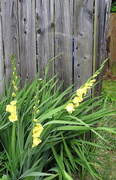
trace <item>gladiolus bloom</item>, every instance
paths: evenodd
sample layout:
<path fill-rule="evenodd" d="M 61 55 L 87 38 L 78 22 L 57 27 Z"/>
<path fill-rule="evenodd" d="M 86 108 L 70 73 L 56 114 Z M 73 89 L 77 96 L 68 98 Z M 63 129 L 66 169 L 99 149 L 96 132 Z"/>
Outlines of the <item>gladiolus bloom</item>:
<path fill-rule="evenodd" d="M 17 101 L 13 101 L 9 103 L 12 105 L 16 105 Z"/>
<path fill-rule="evenodd" d="M 96 79 L 92 79 L 94 80 L 90 80 L 90 83 L 92 83 L 96 82 Z"/>
<path fill-rule="evenodd" d="M 9 103 L 11 104 L 6 106 L 6 112 L 7 110 L 10 114 L 9 119 L 9 121 L 13 122 L 18 120 L 17 115 L 16 109 L 16 105 L 17 101 L 13 101 Z"/>
<path fill-rule="evenodd" d="M 66 107 L 65 109 L 67 110 L 70 115 L 75 109 L 74 110 L 74 105 L 71 103 L 69 103 Z"/>
<path fill-rule="evenodd" d="M 82 96 L 78 97 L 77 95 L 73 100 L 74 105 L 75 104 L 83 101 L 83 100 Z"/>
<path fill-rule="evenodd" d="M 82 90 L 83 94 L 85 95 L 87 92 L 87 87 L 83 87 Z"/>
<path fill-rule="evenodd" d="M 79 105 L 78 101 L 74 106 L 74 107 L 78 107 Z"/>
<path fill-rule="evenodd" d="M 7 105 L 6 107 L 6 111 L 10 112 L 11 113 L 16 112 L 16 106 L 12 105 Z"/>
<path fill-rule="evenodd" d="M 33 142 L 32 147 L 34 147 L 38 145 L 40 142 L 41 144 L 41 140 L 37 137 L 40 137 L 40 135 L 43 130 L 43 128 L 41 124 L 37 123 L 35 127 L 33 128 L 33 132 L 32 136 L 33 138 Z M 35 119 L 34 119 L 35 121 L 37 120 Z"/>
<path fill-rule="evenodd" d="M 43 130 L 43 128 L 41 124 L 36 124 L 36 125 L 33 130 L 33 134 L 32 137 L 40 137 L 40 135 Z"/>
<path fill-rule="evenodd" d="M 9 115 L 9 121 L 13 122 L 18 120 L 17 115 L 16 113 L 12 113 L 10 117 Z"/>
<path fill-rule="evenodd" d="M 83 92 L 81 88 L 77 90 L 76 93 L 77 96 L 82 96 Z"/>
<path fill-rule="evenodd" d="M 42 142 L 39 138 L 35 137 L 34 136 L 33 141 L 32 147 L 35 147 Z"/>
<path fill-rule="evenodd" d="M 90 87 L 94 84 L 92 83 L 89 83 L 85 84 L 85 87 Z"/>

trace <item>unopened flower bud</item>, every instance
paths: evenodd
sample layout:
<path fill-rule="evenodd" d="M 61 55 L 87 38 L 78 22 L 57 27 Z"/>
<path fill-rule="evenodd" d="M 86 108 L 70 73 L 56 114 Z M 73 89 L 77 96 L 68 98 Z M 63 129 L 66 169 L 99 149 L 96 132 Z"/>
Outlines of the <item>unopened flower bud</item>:
<path fill-rule="evenodd" d="M 39 110 L 37 110 L 36 113 L 37 114 L 41 111 Z"/>
<path fill-rule="evenodd" d="M 12 96 L 12 97 L 16 97 L 16 95 L 13 91 Z"/>

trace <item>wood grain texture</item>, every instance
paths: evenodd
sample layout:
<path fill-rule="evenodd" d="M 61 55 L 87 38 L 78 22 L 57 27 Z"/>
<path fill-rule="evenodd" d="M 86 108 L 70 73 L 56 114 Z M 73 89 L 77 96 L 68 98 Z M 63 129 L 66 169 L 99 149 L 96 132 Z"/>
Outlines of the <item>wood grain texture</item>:
<path fill-rule="evenodd" d="M 1 12 L 0 15 L 0 95 L 3 93 L 4 89 L 4 67 L 3 54 L 3 50 L 2 37 L 2 32 L 1 19 Z"/>
<path fill-rule="evenodd" d="M 36 41 L 35 24 L 35 0 L 26 0 L 24 1 L 20 0 L 19 2 L 18 0 L 18 4 L 19 28 L 19 42 L 20 48 L 19 46 L 20 52 L 19 56 L 20 58 L 20 72 L 22 86 L 26 80 L 33 80 L 36 75 Z"/>
<path fill-rule="evenodd" d="M 61 53 L 64 53 L 58 57 L 55 61 L 55 73 L 59 73 L 58 77 L 59 79 L 59 84 L 63 82 L 61 81 L 64 81 L 63 85 L 63 89 L 66 89 L 72 82 L 72 28 L 73 30 L 72 24 L 72 20 L 73 10 L 72 1 L 70 0 L 56 0 L 55 3 L 55 55 L 57 55 Z"/>
<path fill-rule="evenodd" d="M 10 54 L 13 53 L 18 61 L 19 57 L 19 49 L 18 32 L 18 28 L 17 5 L 17 1 L 9 0 L 11 1 L 3 0 L 2 1 L 2 22 L 3 36 L 4 50 L 5 66 L 6 75 L 6 79 L 9 84 L 10 81 L 12 69 L 11 71 L 11 65 Z"/>
<path fill-rule="evenodd" d="M 54 27 L 55 29 L 54 20 L 54 0 L 42 0 L 40 1 L 36 1 L 36 6 L 37 24 L 37 37 L 38 55 L 38 68 L 40 71 L 40 76 L 43 78 L 45 70 L 45 68 L 49 61 L 53 58 L 54 58 Z M 51 63 L 50 72 L 49 70 L 50 77 L 53 76 L 54 72 L 54 63 Z"/>
<path fill-rule="evenodd" d="M 75 40 L 74 51 L 75 58 L 74 73 L 75 85 L 75 89 L 78 89 L 81 85 L 85 83 L 88 78 L 92 75 L 92 55 L 93 37 L 93 0 L 90 1 L 86 0 L 79 1 L 75 0 L 74 3 L 74 34 Z"/>

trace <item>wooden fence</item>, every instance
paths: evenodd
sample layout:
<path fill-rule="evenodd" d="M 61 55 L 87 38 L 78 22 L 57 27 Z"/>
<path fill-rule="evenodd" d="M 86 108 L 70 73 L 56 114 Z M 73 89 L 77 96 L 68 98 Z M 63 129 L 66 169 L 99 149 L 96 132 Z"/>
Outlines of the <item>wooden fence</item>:
<path fill-rule="evenodd" d="M 95 71 L 98 68 L 105 57 L 105 40 L 108 28 L 109 17 L 111 0 L 1 0 L 0 30 L 0 94 L 4 89 L 4 75 L 6 75 L 7 82 L 10 83 L 11 73 L 11 64 L 10 55 L 12 52 L 15 56 L 17 61 L 17 67 L 18 73 L 21 78 L 21 84 L 23 85 L 26 80 L 34 78 L 39 69 L 41 78 L 44 76 L 45 67 L 49 60 L 59 54 L 63 52 L 63 54 L 57 57 L 51 65 L 50 71 L 50 75 L 55 75 L 53 74 L 59 73 L 58 77 L 59 79 L 59 84 L 64 80 L 63 89 L 72 84 L 72 78 L 75 84 L 75 89 L 84 83 Z M 72 64 L 72 36 L 74 36 L 74 64 Z M 96 91 L 100 89 L 99 84 Z"/>

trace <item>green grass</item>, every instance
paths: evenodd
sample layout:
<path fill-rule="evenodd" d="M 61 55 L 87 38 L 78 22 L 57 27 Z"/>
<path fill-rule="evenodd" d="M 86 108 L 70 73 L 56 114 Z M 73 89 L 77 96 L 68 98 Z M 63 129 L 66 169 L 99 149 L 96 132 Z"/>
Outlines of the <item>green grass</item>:
<path fill-rule="evenodd" d="M 96 143 L 105 146 L 110 145 L 110 149 L 105 149 L 97 148 L 96 151 L 98 153 L 102 156 L 97 158 L 99 159 L 98 160 L 103 163 L 104 167 L 104 169 L 103 169 L 99 167 L 98 166 L 98 170 L 102 177 L 102 180 L 116 180 L 116 134 L 114 134 L 106 132 L 100 132 L 100 134 L 103 138 L 107 140 L 108 143 L 104 142 L 102 139 L 98 138 L 97 139 Z M 114 110 L 116 110 L 116 81 L 112 81 L 104 80 L 102 86 L 102 94 L 104 97 L 104 106 L 111 108 Z M 110 119 L 108 118 L 105 119 L 105 123 L 100 124 L 100 126 L 116 127 L 116 116 L 112 116 Z M 93 180 L 88 174 L 85 180 Z"/>
<path fill-rule="evenodd" d="M 100 154 L 105 156 L 105 157 L 98 160 L 102 161 L 105 167 L 105 169 L 100 170 L 101 175 L 102 173 L 103 180 L 116 180 L 116 135 L 109 133 L 107 133 L 101 132 L 102 137 L 103 137 L 107 140 L 109 145 L 110 145 L 111 149 L 110 150 L 106 150 L 104 151 L 103 149 L 97 150 L 101 153 Z M 116 110 L 116 81 L 112 81 L 104 80 L 103 83 L 102 93 L 105 98 L 104 105 L 110 108 L 110 107 L 114 110 Z M 116 127 L 116 116 L 112 116 L 108 121 L 106 118 L 105 124 L 102 124 L 103 126 Z M 101 140 L 99 140 L 102 146 L 105 143 Z"/>
<path fill-rule="evenodd" d="M 116 81 L 112 81 L 104 80 L 103 83 L 102 93 L 106 98 L 106 105 L 108 106 L 112 106 L 112 108 L 116 108 Z"/>

